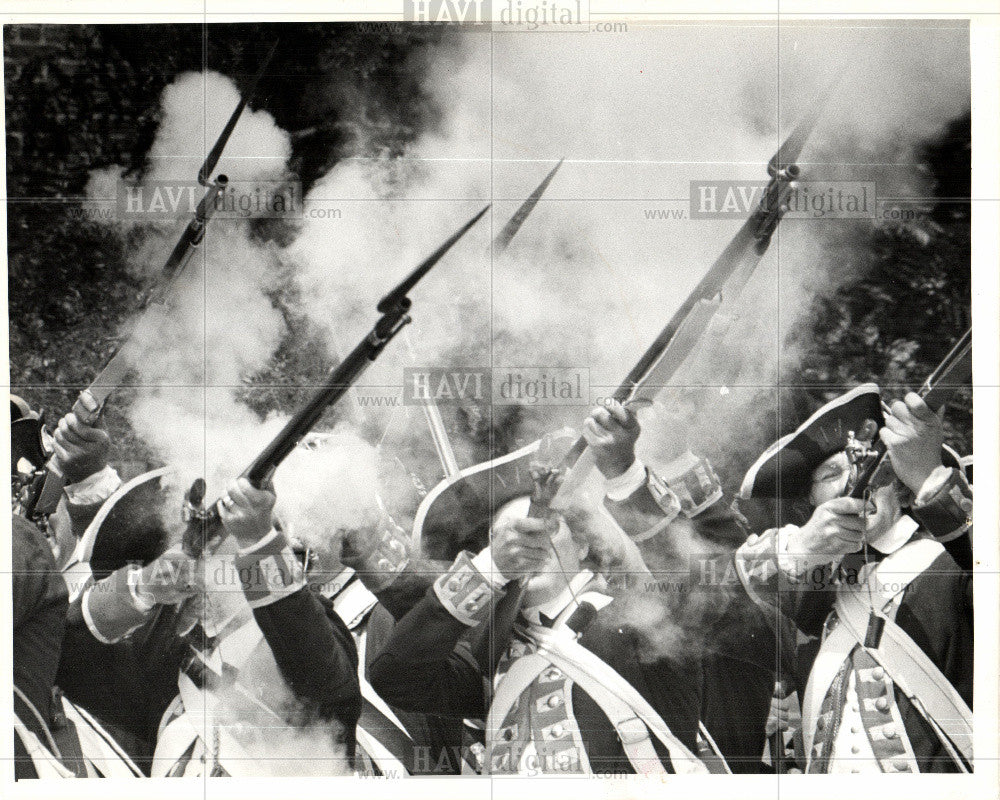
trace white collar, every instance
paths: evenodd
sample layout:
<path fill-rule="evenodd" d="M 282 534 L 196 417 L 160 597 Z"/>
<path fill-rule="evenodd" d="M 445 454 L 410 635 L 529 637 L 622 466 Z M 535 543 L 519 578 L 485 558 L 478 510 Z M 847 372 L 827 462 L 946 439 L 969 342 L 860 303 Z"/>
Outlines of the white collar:
<path fill-rule="evenodd" d="M 920 526 L 912 517 L 903 514 L 893 526 L 883 533 L 868 541 L 869 546 L 886 555 L 891 554 L 898 550 L 911 539 Z"/>
<path fill-rule="evenodd" d="M 526 608 L 522 612 L 528 621 L 534 624 L 541 624 L 540 614 L 544 614 L 549 620 L 554 620 L 568 611 L 571 615 L 579 606 L 582 599 L 580 592 L 595 578 L 594 573 L 589 570 L 584 569 L 569 580 L 565 588 L 555 597 L 538 605 Z M 613 598 L 588 593 L 586 599 L 599 609 L 611 602 Z M 594 601 L 598 598 L 604 598 L 606 602 L 600 600 Z"/>

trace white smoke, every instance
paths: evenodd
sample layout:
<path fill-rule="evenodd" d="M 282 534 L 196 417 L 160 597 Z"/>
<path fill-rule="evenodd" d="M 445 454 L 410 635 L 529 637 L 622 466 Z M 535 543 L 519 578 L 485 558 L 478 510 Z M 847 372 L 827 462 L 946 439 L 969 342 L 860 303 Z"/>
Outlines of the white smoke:
<path fill-rule="evenodd" d="M 844 69 L 841 83 L 803 156 L 803 176 L 877 181 L 880 196 L 929 197 L 931 187 L 917 165 L 916 146 L 969 106 L 968 33 L 962 25 L 942 23 L 640 26 L 631 22 L 628 33 L 579 36 L 552 33 L 458 34 L 436 50 L 424 86 L 443 116 L 397 158 L 370 158 L 378 149 L 363 140 L 312 187 L 293 242 L 278 252 L 253 240 L 241 221 L 214 220 L 203 252 L 188 267 L 169 310 L 136 329 L 153 354 L 138 365 L 144 384 L 130 416 L 138 432 L 185 475 L 206 475 L 218 489 L 274 434 L 283 419 L 261 420 L 235 399 L 234 390 L 273 353 L 285 329 L 268 296 L 280 282 L 295 282 L 309 317 L 328 331 L 340 356 L 376 321 L 376 300 L 487 202 L 494 208 L 413 291 L 412 353 L 398 338 L 362 380 L 362 393 L 399 396 L 403 366 L 567 366 L 587 369 L 594 395 L 612 390 L 740 226 L 737 220 L 651 219 L 649 211 L 687 209 L 691 180 L 765 179 L 764 164 L 831 77 Z M 739 360 L 738 381 L 724 410 L 707 409 L 699 396 L 675 404 L 672 415 L 645 413 L 644 456 L 665 461 L 690 442 L 687 427 L 700 427 L 719 440 L 741 437 L 767 403 L 780 369 L 801 356 L 780 346 L 819 292 L 829 291 L 852 255 L 850 224 L 785 221 L 747 291 L 744 318 L 706 369 L 709 374 Z M 183 75 L 164 92 L 161 126 L 140 182 L 191 179 L 239 96 L 231 80 L 210 73 Z M 235 180 L 265 181 L 285 178 L 291 144 L 267 113 L 246 111 L 218 168 Z M 389 407 L 351 412 L 377 432 L 393 427 L 383 447 L 412 468 L 428 458 L 422 417 Z M 489 241 L 559 157 L 567 160 L 504 257 L 490 260 Z M 136 261 L 137 273 L 154 275 L 179 231 L 150 231 Z M 577 424 L 587 411 L 587 398 L 579 406 L 530 412 Z M 93 176 L 91 195 L 103 197 L 122 172 L 116 167 Z M 377 86 L 351 86 L 350 96 L 376 101 Z M 346 445 L 343 457 L 370 466 L 371 458 Z M 358 505 L 337 510 L 351 518 L 367 513 Z M 281 478 L 280 492 L 296 491 Z"/>
<path fill-rule="evenodd" d="M 283 255 L 302 280 L 308 308 L 316 320 L 336 319 L 338 341 L 349 344 L 370 324 L 375 299 L 487 199 L 494 200 L 489 224 L 472 232 L 414 293 L 415 363 L 445 366 L 566 365 L 588 369 L 594 395 L 610 393 L 741 224 L 733 220 L 649 219 L 647 211 L 687 209 L 691 181 L 719 179 L 766 180 L 764 164 L 831 79 L 843 72 L 839 86 L 802 157 L 803 179 L 875 180 L 882 197 L 928 197 L 931 188 L 917 164 L 916 146 L 969 106 L 968 30 L 952 23 L 868 25 L 805 23 L 793 25 L 630 26 L 628 33 L 578 37 L 546 32 L 458 37 L 435 58 L 426 86 L 444 112 L 442 121 L 394 160 L 345 159 L 312 188 L 310 203 L 343 209 L 341 220 L 306 219 L 296 240 Z M 785 221 L 746 292 L 745 315 L 702 373 L 736 373 L 739 385 L 721 411 L 706 410 L 698 397 L 674 427 L 702 426 L 717 436 L 730 436 L 719 421 L 753 423 L 762 393 L 802 353 L 780 346 L 807 313 L 811 299 L 842 281 L 857 223 Z M 505 257 L 490 263 L 486 243 L 560 157 L 567 160 Z M 397 391 L 408 355 L 397 345 L 367 378 L 370 385 Z M 687 436 L 661 430 L 651 417 L 643 444 L 650 457 L 675 455 Z M 551 415 L 586 414 L 586 399 L 577 410 L 551 409 Z"/>

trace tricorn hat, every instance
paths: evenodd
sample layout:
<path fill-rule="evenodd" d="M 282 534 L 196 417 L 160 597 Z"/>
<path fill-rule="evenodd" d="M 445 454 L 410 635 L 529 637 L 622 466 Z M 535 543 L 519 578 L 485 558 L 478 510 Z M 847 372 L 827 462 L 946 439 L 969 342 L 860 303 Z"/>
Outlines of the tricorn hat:
<path fill-rule="evenodd" d="M 542 450 L 551 448 L 550 453 L 556 452 L 564 442 L 567 448 L 572 443 L 571 434 L 561 431 L 503 456 L 465 469 L 435 486 L 422 501 L 416 512 L 413 529 L 414 540 L 420 543 L 425 556 L 434 560 L 451 561 L 463 550 L 479 551 L 488 544 L 493 516 L 505 503 L 532 493 L 535 487 L 530 471 L 532 463 L 538 461 Z M 547 452 L 545 462 L 551 458 Z"/>
<path fill-rule="evenodd" d="M 880 390 L 874 383 L 863 384 L 828 402 L 814 413 L 793 432 L 783 437 L 769 447 L 750 468 L 743 480 L 739 494 L 741 498 L 775 498 L 781 500 L 800 500 L 808 495 L 814 471 L 829 457 L 845 449 L 850 431 L 859 434 L 870 419 L 879 429 L 885 424 Z M 958 467 L 958 457 L 954 450 L 945 445 L 942 451 L 943 463 Z"/>
<path fill-rule="evenodd" d="M 167 493 L 161 479 L 174 471 L 171 467 L 163 467 L 142 474 L 122 484 L 103 504 L 85 531 L 75 551 L 75 560 L 89 564 L 94 577 L 99 579 L 130 563 L 147 564 L 162 554 L 166 548 L 169 534 L 163 515 Z"/>
<path fill-rule="evenodd" d="M 742 499 L 761 498 L 798 499 L 808 494 L 812 481 L 813 472 L 829 457 L 845 448 L 849 431 L 860 432 L 867 420 L 873 420 L 880 429 L 884 422 L 880 391 L 876 384 L 862 384 L 821 407 L 793 432 L 784 436 L 765 450 L 745 475 L 739 494 Z"/>

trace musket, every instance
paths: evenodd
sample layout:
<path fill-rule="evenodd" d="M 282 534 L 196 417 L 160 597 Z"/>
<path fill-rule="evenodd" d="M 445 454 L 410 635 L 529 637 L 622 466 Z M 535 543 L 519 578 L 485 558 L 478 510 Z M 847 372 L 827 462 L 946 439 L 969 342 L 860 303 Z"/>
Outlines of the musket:
<path fill-rule="evenodd" d="M 206 191 L 162 268 L 154 289 L 146 294 L 138 310 L 145 311 L 150 305 L 164 302 L 171 287 L 188 264 L 194 252 L 202 244 L 208 222 L 217 209 L 218 199 L 225 192 L 229 178 L 223 174 L 211 178 L 227 144 L 248 102 L 254 96 L 278 46 L 276 41 L 259 68 L 247 92 L 243 94 L 220 135 L 204 160 L 197 177 L 199 184 L 206 187 Z M 88 425 L 95 425 L 102 413 L 108 398 L 121 384 L 142 353 L 134 342 L 126 341 L 115 353 L 95 379 L 78 396 L 71 410 L 80 421 Z M 60 498 L 65 481 L 61 464 L 54 454 L 45 466 L 46 475 L 40 490 L 30 499 L 25 511 L 28 516 L 36 514 L 45 515 L 53 512 Z"/>
<path fill-rule="evenodd" d="M 460 228 L 379 301 L 376 310 L 381 316 L 356 347 L 328 373 L 323 383 L 288 421 L 282 429 L 240 475 L 257 488 L 267 485 L 277 468 L 319 421 L 327 409 L 341 399 L 390 342 L 412 320 L 408 313 L 412 303 L 407 294 L 489 209 L 488 204 Z M 198 478 L 189 490 L 185 510 L 187 525 L 183 538 L 183 549 L 189 556 L 197 558 L 221 539 L 221 521 L 216 502 L 204 509 L 205 481 Z"/>
<path fill-rule="evenodd" d="M 957 389 L 967 384 L 972 375 L 972 331 L 970 327 L 960 338 L 949 352 L 922 384 L 917 393 L 928 407 L 935 412 L 947 403 Z M 848 456 L 852 464 L 852 476 L 844 492 L 846 496 L 858 499 L 865 499 L 873 485 L 880 485 L 891 466 L 887 458 L 887 448 L 881 438 L 875 437 L 873 442 L 860 445 L 851 431 L 848 437 Z"/>
<path fill-rule="evenodd" d="M 631 369 L 612 395 L 613 399 L 623 404 L 649 400 L 665 386 L 694 350 L 726 297 L 738 294 L 767 250 L 777 226 L 788 209 L 787 200 L 796 187 L 795 180 L 801 172 L 797 162 L 836 84 L 835 80 L 825 89 L 820 98 L 779 147 L 767 164 L 769 180 L 754 210 L 707 272 L 674 313 L 669 321 Z M 592 457 L 581 460 L 587 449 L 586 439 L 581 436 L 568 451 L 559 468 L 564 478 L 552 504 L 557 508 L 563 507 L 593 467 Z"/>

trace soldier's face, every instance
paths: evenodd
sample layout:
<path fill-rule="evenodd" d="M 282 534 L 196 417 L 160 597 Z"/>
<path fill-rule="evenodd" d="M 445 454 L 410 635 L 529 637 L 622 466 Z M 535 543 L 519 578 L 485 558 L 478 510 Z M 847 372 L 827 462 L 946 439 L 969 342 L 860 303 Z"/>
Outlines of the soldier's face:
<path fill-rule="evenodd" d="M 810 504 L 815 507 L 843 495 L 850 475 L 850 466 L 847 456 L 844 452 L 838 452 L 831 456 L 814 471 L 812 477 L 812 485 L 809 497 Z M 902 513 L 900 507 L 897 482 L 893 480 L 890 484 L 879 487 L 873 491 L 872 496 L 876 509 L 868 515 L 867 538 L 872 539 L 887 531 L 898 519 Z"/>

